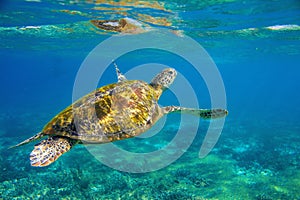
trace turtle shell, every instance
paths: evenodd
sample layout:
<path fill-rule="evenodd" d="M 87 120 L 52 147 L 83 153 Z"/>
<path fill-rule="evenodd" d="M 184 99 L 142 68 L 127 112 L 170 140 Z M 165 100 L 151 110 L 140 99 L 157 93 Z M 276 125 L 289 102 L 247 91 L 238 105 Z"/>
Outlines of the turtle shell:
<path fill-rule="evenodd" d="M 79 140 L 90 143 L 102 143 L 129 138 L 140 134 L 150 128 L 162 115 L 161 109 L 157 103 L 157 94 L 154 88 L 150 85 L 142 81 L 134 80 L 129 81 L 124 81 L 104 86 L 94 91 L 83 97 L 68 107 L 52 119 L 43 129 L 43 133 L 50 135 L 59 135 Z"/>

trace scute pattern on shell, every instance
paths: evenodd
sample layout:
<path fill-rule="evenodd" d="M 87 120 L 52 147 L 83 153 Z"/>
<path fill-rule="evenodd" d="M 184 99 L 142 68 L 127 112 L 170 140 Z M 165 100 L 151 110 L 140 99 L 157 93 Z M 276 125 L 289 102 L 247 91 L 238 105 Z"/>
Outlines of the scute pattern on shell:
<path fill-rule="evenodd" d="M 131 80 L 129 81 L 119 82 L 102 87 L 80 99 L 60 113 L 44 127 L 43 132 L 50 135 L 59 135 L 88 142 L 102 143 L 129 138 L 138 135 L 151 127 L 153 123 L 161 114 L 161 110 L 157 103 L 157 95 L 155 89 L 144 81 Z"/>

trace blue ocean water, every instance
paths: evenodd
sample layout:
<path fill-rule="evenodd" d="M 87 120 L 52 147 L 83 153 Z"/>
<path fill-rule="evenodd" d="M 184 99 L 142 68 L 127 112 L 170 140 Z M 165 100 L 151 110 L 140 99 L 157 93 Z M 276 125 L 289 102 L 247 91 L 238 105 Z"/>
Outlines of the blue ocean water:
<path fill-rule="evenodd" d="M 0 33 L 1 37 L 0 50 L 1 73 L 0 124 L 0 199 L 299 199 L 300 173 L 300 130 L 299 123 L 300 115 L 299 100 L 300 16 L 300 4 L 298 0 L 279 1 L 251 1 L 229 0 L 203 1 L 70 1 L 19 0 L 11 2 L 7 0 L 0 3 Z M 201 159 L 197 156 L 210 121 L 201 120 L 197 135 L 192 144 L 178 160 L 162 169 L 146 173 L 127 173 L 110 168 L 100 162 L 82 145 L 77 145 L 69 152 L 47 167 L 38 168 L 30 166 L 29 155 L 37 142 L 13 149 L 8 148 L 30 137 L 40 131 L 48 121 L 72 102 L 73 88 L 77 73 L 85 59 L 96 46 L 108 38 L 124 34 L 115 32 L 101 30 L 89 22 L 93 19 L 106 20 L 115 20 L 127 17 L 141 23 L 145 32 L 165 29 L 179 38 L 190 37 L 196 41 L 209 53 L 219 70 L 226 90 L 227 108 L 229 112 L 220 139 L 207 157 Z M 127 72 L 139 65 L 150 63 L 159 63 L 175 68 L 186 77 L 197 92 L 200 107 L 210 108 L 210 97 L 206 86 L 200 76 L 196 76 L 187 62 L 168 53 L 153 49 L 133 52 L 129 56 L 119 57 L 116 61 L 122 71 Z M 173 139 L 178 127 L 178 116 L 173 115 L 168 118 L 164 128 L 152 138 L 135 138 L 117 142 L 119 146 L 134 152 L 148 152 L 162 148 Z M 99 80 L 99 86 L 117 81 L 112 63 Z M 173 93 L 167 90 L 158 102 L 162 105 L 169 105 L 178 103 Z M 185 124 L 184 129 L 187 135 L 194 124 Z M 133 73 L 137 79 L 146 75 Z M 146 34 L 134 32 L 126 35 Z M 147 82 L 153 77 L 149 74 Z"/>

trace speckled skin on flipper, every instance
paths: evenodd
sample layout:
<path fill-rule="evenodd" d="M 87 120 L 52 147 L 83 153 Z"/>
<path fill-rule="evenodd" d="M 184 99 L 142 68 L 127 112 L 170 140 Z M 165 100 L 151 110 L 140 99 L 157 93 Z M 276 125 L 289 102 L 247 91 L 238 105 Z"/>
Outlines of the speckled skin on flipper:
<path fill-rule="evenodd" d="M 43 140 L 39 143 L 34 146 L 34 150 L 31 152 L 30 157 L 30 162 L 32 166 L 36 166 L 42 167 L 47 166 L 56 160 L 64 153 L 70 150 L 77 142 L 76 140 L 73 140 L 69 138 L 65 138 L 56 136 L 52 136 L 54 137 L 50 137 L 46 140 Z"/>
<path fill-rule="evenodd" d="M 118 78 L 118 82 L 104 86 L 81 98 L 54 117 L 43 129 L 40 133 L 14 146 L 20 146 L 48 135 L 48 139 L 44 140 L 37 144 L 30 155 L 31 165 L 41 167 L 46 166 L 52 163 L 64 153 L 70 150 L 76 143 L 105 143 L 130 138 L 136 136 L 145 132 L 164 115 L 173 112 L 178 112 L 195 115 L 204 118 L 216 118 L 225 116 L 229 113 L 223 109 L 197 109 L 175 106 L 159 107 L 158 100 L 164 90 L 172 84 L 177 74 L 175 70 L 171 68 L 167 68 L 155 76 L 150 84 L 139 80 L 127 80 L 115 65 Z"/>

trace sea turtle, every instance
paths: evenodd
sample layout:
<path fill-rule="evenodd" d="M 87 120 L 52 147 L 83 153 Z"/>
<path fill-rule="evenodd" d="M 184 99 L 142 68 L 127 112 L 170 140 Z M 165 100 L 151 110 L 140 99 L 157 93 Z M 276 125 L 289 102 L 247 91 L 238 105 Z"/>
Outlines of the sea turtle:
<path fill-rule="evenodd" d="M 65 109 L 57 115 L 45 126 L 41 132 L 26 140 L 14 146 L 15 147 L 20 146 L 48 135 L 48 138 L 35 145 L 33 150 L 30 155 L 31 165 L 41 167 L 49 165 L 59 158 L 62 154 L 70 150 L 75 144 L 82 143 L 105 143 L 130 138 L 142 134 L 152 126 L 164 115 L 173 112 L 180 112 L 195 115 L 204 118 L 217 118 L 225 116 L 229 113 L 224 109 L 196 109 L 173 106 L 159 107 L 158 100 L 164 90 L 168 88 L 175 78 L 178 73 L 172 68 L 165 69 L 155 76 L 150 84 L 140 80 L 127 80 L 125 76 L 120 72 L 116 64 L 115 65 L 118 79 L 118 82 L 101 87 L 81 98 Z"/>

